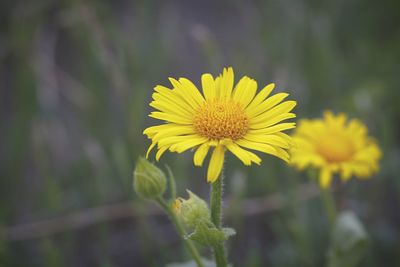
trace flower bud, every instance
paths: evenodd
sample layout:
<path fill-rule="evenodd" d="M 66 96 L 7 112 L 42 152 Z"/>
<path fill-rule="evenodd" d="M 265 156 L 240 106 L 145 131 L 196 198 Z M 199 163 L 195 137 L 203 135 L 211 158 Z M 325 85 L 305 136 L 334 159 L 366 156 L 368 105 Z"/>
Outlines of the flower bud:
<path fill-rule="evenodd" d="M 158 197 L 162 196 L 166 189 L 166 179 L 165 175 L 162 170 L 157 167 L 144 158 L 139 156 L 133 175 L 133 185 L 134 189 L 139 196 L 145 199 L 154 199 Z"/>
<path fill-rule="evenodd" d="M 191 228 L 195 228 L 197 224 L 201 221 L 206 222 L 211 222 L 210 217 L 211 219 L 210 211 L 206 202 L 202 199 L 189 190 L 187 190 L 189 197 L 187 200 L 180 198 L 176 199 L 172 206 L 174 210 L 182 219 L 187 226 Z"/>

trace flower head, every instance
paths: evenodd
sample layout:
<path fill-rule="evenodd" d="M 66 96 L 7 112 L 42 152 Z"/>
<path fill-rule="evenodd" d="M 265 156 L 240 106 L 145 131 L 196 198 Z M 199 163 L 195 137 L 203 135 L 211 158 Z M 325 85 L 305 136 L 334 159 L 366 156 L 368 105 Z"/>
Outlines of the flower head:
<path fill-rule="evenodd" d="M 245 75 L 234 88 L 234 74 L 232 68 L 224 69 L 221 75 L 214 79 L 211 74 L 203 74 L 201 78 L 203 94 L 201 93 L 192 82 L 184 78 L 177 80 L 170 78 L 172 90 L 160 85 L 156 86 L 150 106 L 158 110 L 153 112 L 148 116 L 167 122 L 160 125 L 147 128 L 144 132 L 152 142 L 147 153 L 147 157 L 153 148 L 157 146 L 156 160 L 158 160 L 166 150 L 181 153 L 189 149 L 195 149 L 194 162 L 195 166 L 201 166 L 210 148 L 214 148 L 211 157 L 206 180 L 213 182 L 217 179 L 221 171 L 224 160 L 225 151 L 229 150 L 246 165 L 253 163 L 260 164 L 261 159 L 247 148 L 274 155 L 288 162 L 289 155 L 286 150 L 290 147 L 291 137 L 281 132 L 295 127 L 295 123 L 291 122 L 282 123 L 282 121 L 296 117 L 291 111 L 296 105 L 296 101 L 282 101 L 289 95 L 285 93 L 279 93 L 269 97 L 275 85 L 271 84 L 267 85 L 257 94 L 257 82 Z"/>
<path fill-rule="evenodd" d="M 382 154 L 380 149 L 376 143 L 368 134 L 366 126 L 358 120 L 354 119 L 348 121 L 346 115 L 342 113 L 335 116 L 331 111 L 325 111 L 323 119 L 305 120 L 300 120 L 299 124 L 293 136 L 293 140 L 295 144 L 291 149 L 291 164 L 295 166 L 299 169 L 303 169 L 309 166 L 317 167 L 320 171 L 319 178 L 321 187 L 325 188 L 329 186 L 332 178 L 332 174 L 339 173 L 342 180 L 346 181 L 353 175 L 360 178 L 366 178 L 378 171 L 379 167 L 378 162 Z"/>

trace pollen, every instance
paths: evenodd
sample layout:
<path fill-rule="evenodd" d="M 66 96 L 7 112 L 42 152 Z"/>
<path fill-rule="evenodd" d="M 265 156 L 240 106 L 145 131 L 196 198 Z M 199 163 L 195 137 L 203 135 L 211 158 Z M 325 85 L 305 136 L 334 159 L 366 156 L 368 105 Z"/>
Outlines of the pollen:
<path fill-rule="evenodd" d="M 354 154 L 355 150 L 353 146 L 353 143 L 350 138 L 342 134 L 335 133 L 331 133 L 325 136 L 317 143 L 316 148 L 317 152 L 324 157 L 327 161 L 332 162 L 342 162 L 346 161 L 351 160 Z"/>
<path fill-rule="evenodd" d="M 247 132 L 249 128 L 249 123 L 244 108 L 238 103 L 231 100 L 212 100 L 214 101 L 209 101 L 200 106 L 194 118 L 194 128 L 197 133 L 202 136 L 214 140 L 219 140 L 227 138 L 234 140 L 242 138 Z"/>

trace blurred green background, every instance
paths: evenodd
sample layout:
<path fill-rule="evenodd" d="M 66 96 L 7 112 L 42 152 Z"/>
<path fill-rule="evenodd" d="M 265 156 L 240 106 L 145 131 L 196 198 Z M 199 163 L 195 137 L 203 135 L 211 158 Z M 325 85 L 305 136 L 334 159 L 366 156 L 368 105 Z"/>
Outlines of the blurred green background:
<path fill-rule="evenodd" d="M 336 196 L 340 209 L 350 209 L 356 212 L 363 222 L 371 239 L 367 255 L 360 266 L 400 266 L 400 180 L 399 173 L 400 151 L 400 2 L 396 0 L 370 1 L 361 0 L 313 1 L 209 1 L 4 1 L 0 6 L 0 266 L 163 266 L 170 262 L 189 259 L 168 219 L 152 204 L 139 199 L 132 192 L 132 172 L 136 158 L 146 152 L 149 142 L 142 134 L 143 128 L 159 123 L 147 117 L 153 87 L 158 84 L 169 85 L 166 77 L 186 77 L 199 85 L 201 73 L 210 72 L 216 75 L 226 66 L 234 66 L 236 80 L 244 74 L 255 78 L 261 86 L 274 81 L 278 91 L 287 91 L 298 103 L 296 111 L 298 118 L 320 116 L 325 109 L 345 112 L 364 121 L 384 151 L 380 173 L 364 182 L 354 180 L 344 185 L 337 185 Z M 225 196 L 230 199 L 225 206 L 227 213 L 224 223 L 237 229 L 238 234 L 228 242 L 230 260 L 237 266 L 323 266 L 329 238 L 326 216 L 314 187 L 308 183 L 307 173 L 297 173 L 275 157 L 263 155 L 263 165 L 244 168 L 234 156 L 228 156 Z M 169 164 L 177 177 L 179 194 L 184 197 L 188 188 L 203 197 L 208 197 L 208 185 L 205 180 L 205 168 L 195 168 L 192 163 L 192 152 L 181 154 L 166 153 L 159 165 Z"/>

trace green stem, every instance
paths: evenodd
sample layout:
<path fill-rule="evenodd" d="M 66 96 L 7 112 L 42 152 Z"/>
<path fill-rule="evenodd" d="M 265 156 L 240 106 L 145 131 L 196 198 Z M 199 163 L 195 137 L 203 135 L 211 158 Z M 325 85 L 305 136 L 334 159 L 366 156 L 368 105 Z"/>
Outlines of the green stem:
<path fill-rule="evenodd" d="M 215 226 L 219 229 L 221 229 L 222 219 L 222 196 L 223 176 L 222 172 L 220 176 L 211 186 L 211 193 L 210 197 L 211 209 L 211 219 Z M 220 243 L 214 247 L 214 253 L 216 265 L 218 267 L 227 267 L 227 259 L 226 259 L 224 243 Z"/>
<path fill-rule="evenodd" d="M 329 189 L 321 189 L 321 195 L 322 199 L 327 215 L 330 226 L 332 227 L 335 222 L 336 218 L 336 207 L 333 195 Z"/>
<path fill-rule="evenodd" d="M 187 234 L 183 226 L 178 218 L 171 208 L 170 205 L 167 204 L 163 198 L 160 197 L 156 199 L 157 203 L 161 206 L 168 215 L 175 226 L 176 229 L 179 235 L 183 240 L 187 248 L 191 254 L 198 267 L 204 267 L 204 265 L 202 261 L 199 253 L 197 249 L 191 240 L 185 238 L 186 234 Z"/>

